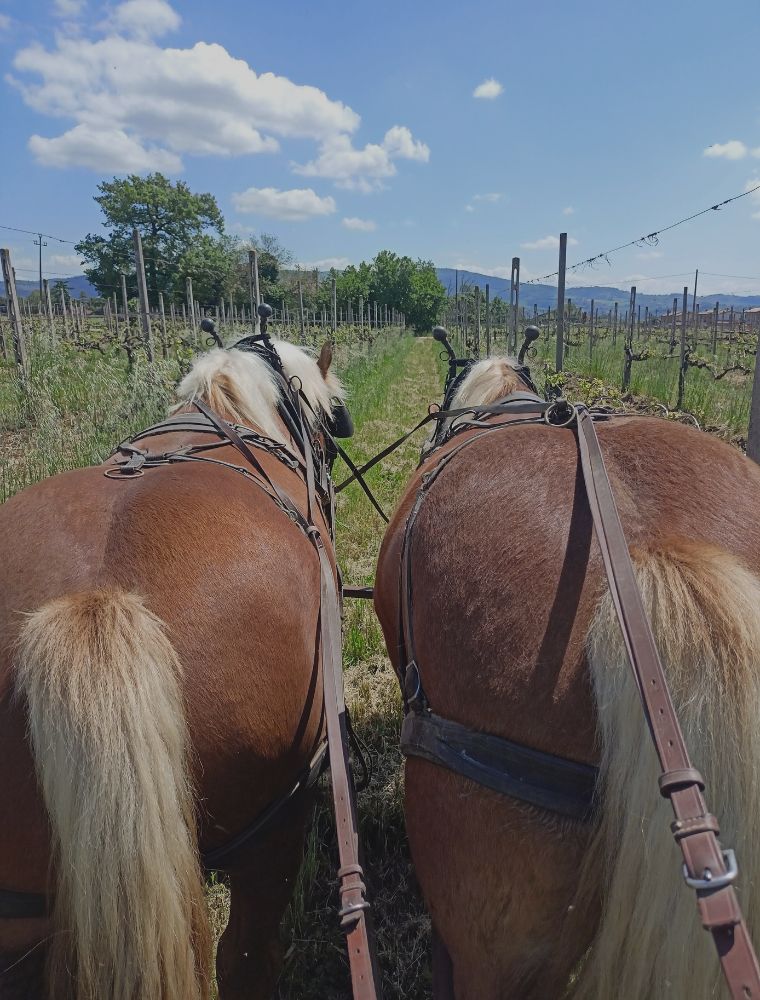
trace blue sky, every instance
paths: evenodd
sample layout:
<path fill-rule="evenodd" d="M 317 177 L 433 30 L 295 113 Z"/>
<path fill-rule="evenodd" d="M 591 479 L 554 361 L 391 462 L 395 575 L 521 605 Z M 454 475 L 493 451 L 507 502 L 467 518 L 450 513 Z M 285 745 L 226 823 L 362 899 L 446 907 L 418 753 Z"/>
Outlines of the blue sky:
<path fill-rule="evenodd" d="M 574 4 L 536 0 L 529 4 L 408 0 L 260 4 L 239 0 L 169 3 L 164 0 L 0 0 L 3 136 L 0 182 L 0 223 L 76 239 L 99 226 L 95 184 L 119 172 L 160 169 L 216 196 L 232 233 L 275 232 L 304 264 L 357 262 L 384 248 L 503 276 L 515 254 L 521 256 L 524 278 L 555 270 L 557 233 L 570 233 L 569 262 L 592 255 L 742 191 L 760 174 L 760 96 L 753 57 L 741 40 L 756 38 L 760 17 L 757 3 L 733 2 L 728 33 L 726 11 L 702 0 L 685 5 L 644 0 L 634 7 L 595 0 Z M 679 289 L 698 266 L 701 292 L 760 293 L 760 192 L 665 235 L 658 247 L 629 249 L 592 271 L 574 273 L 570 284 L 638 284 L 644 292 Z M 0 243 L 11 246 L 20 277 L 32 277 L 36 258 L 31 239 L 0 229 Z M 78 273 L 72 246 L 48 241 L 46 272 Z"/>

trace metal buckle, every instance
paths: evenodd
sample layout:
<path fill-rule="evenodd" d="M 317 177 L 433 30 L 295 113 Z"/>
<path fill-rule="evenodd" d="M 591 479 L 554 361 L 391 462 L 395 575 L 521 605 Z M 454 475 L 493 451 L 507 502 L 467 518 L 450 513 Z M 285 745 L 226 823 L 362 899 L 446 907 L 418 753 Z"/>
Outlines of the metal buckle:
<path fill-rule="evenodd" d="M 561 428 L 570 426 L 577 421 L 578 409 L 576 405 L 568 402 L 563 396 L 556 400 L 545 410 L 543 419 L 547 425 Z"/>
<path fill-rule="evenodd" d="M 738 874 L 738 867 L 734 851 L 730 849 L 722 850 L 722 854 L 727 870 L 725 874 L 714 876 L 709 868 L 704 869 L 703 878 L 692 878 L 689 874 L 686 864 L 683 865 L 683 872 L 685 881 L 688 886 L 696 890 L 715 890 L 731 884 L 736 878 Z"/>

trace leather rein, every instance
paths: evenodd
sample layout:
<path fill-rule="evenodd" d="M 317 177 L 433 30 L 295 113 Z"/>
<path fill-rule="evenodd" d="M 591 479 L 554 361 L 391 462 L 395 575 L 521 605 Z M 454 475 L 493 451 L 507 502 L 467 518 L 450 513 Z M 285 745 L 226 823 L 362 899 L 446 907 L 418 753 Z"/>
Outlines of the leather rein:
<path fill-rule="evenodd" d="M 434 450 L 461 430 L 479 429 L 442 456 L 424 476 L 406 523 L 401 556 L 400 589 L 400 644 L 404 666 L 400 679 L 406 711 L 401 736 L 402 752 L 432 761 L 493 790 L 574 819 L 592 819 L 597 768 L 547 754 L 495 736 L 475 732 L 433 713 L 425 693 L 414 650 L 411 542 L 419 510 L 445 467 L 471 442 L 506 428 L 536 424 L 572 428 L 577 436 L 582 473 L 595 530 L 623 639 L 660 765 L 659 791 L 670 800 L 675 819 L 670 829 L 682 853 L 684 880 L 695 890 L 701 923 L 712 935 L 731 995 L 737 1000 L 760 999 L 760 969 L 733 886 L 738 871 L 733 851 L 721 849 L 717 819 L 709 813 L 703 796 L 705 781 L 691 763 L 636 578 L 595 427 L 597 421 L 624 418 L 627 414 L 596 411 L 561 400 L 550 403 L 522 391 L 491 405 L 468 407 L 471 418 L 449 427 L 449 436 L 433 436 Z M 439 421 L 462 417 L 462 409 L 437 411 L 429 416 Z M 518 418 L 493 421 L 492 417 L 527 414 Z"/>
<path fill-rule="evenodd" d="M 298 453 L 250 428 L 228 422 L 197 398 L 194 403 L 198 413 L 180 413 L 120 444 L 112 454 L 121 458 L 103 471 L 109 479 L 127 479 L 142 476 L 146 469 L 175 463 L 202 462 L 233 470 L 258 486 L 307 537 L 315 549 L 320 569 L 320 605 L 319 618 L 323 697 L 327 736 L 289 790 L 226 844 L 201 854 L 205 869 L 225 871 L 231 857 L 282 820 L 287 808 L 319 779 L 327 757 L 331 778 L 339 857 L 340 926 L 346 938 L 354 1000 L 378 1000 L 382 994 L 375 959 L 374 934 L 359 850 L 356 792 L 350 763 L 349 742 L 356 746 L 345 704 L 343 681 L 340 591 L 327 547 L 314 517 L 319 508 L 328 526 L 332 546 L 334 526 L 334 494 L 327 459 L 303 413 L 302 404 L 310 407 L 297 380 L 286 377 L 274 347 L 267 342 L 259 352 L 280 378 L 281 402 L 280 413 L 296 444 Z M 266 451 L 304 479 L 307 489 L 307 512 L 302 513 L 284 489 L 270 477 L 255 452 Z M 49 911 L 49 900 L 44 895 L 0 890 L 0 918 L 44 917 Z M 148 437 L 179 432 L 206 433 L 216 440 L 155 454 L 138 445 Z M 214 457 L 214 450 L 232 445 L 247 464 L 241 465 Z M 320 414 L 323 434 L 338 447 Z"/>

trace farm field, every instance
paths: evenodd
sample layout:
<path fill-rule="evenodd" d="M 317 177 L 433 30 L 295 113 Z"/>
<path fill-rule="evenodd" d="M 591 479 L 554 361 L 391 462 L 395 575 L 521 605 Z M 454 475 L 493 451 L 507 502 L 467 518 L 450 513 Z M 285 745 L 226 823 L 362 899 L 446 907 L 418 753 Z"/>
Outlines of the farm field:
<path fill-rule="evenodd" d="M 119 440 L 160 418 L 171 405 L 174 384 L 190 363 L 191 351 L 181 345 L 167 358 L 148 366 L 140 357 L 129 367 L 121 351 L 86 350 L 60 343 L 54 351 L 36 347 L 27 397 L 22 396 L 9 366 L 0 375 L 0 499 L 5 499 L 36 480 L 74 466 L 100 461 Z M 401 708 L 397 684 L 385 652 L 381 633 L 370 602 L 347 599 L 344 620 L 344 656 L 347 698 L 357 734 L 367 747 L 373 773 L 369 787 L 359 795 L 360 825 L 386 997 L 392 1000 L 422 1000 L 430 996 L 429 921 L 415 886 L 403 825 L 401 764 L 398 742 Z M 363 341 L 342 329 L 336 349 L 337 367 L 347 385 L 357 434 L 346 446 L 358 465 L 421 419 L 429 403 L 441 399 L 445 365 L 432 338 L 412 338 L 391 327 Z M 282 937 L 286 957 L 277 1000 L 342 1000 L 350 995 L 350 981 L 342 936 L 338 927 L 335 884 L 336 863 L 329 786 L 324 778 L 317 792 L 317 808 L 295 897 L 286 917 Z M 355 483 L 340 495 L 337 508 L 338 554 L 346 583 L 353 585 L 371 584 L 384 525 Z M 691 369 L 688 376 L 685 408 L 726 437 L 739 438 L 745 431 L 752 377 L 741 374 L 716 381 L 705 369 Z M 621 404 L 622 347 L 602 338 L 589 359 L 582 343 L 572 348 L 566 365 L 565 392 L 590 403 Z M 386 512 L 390 513 L 418 459 L 422 432 L 368 474 L 368 482 Z M 630 390 L 636 399 L 675 401 L 678 364 L 655 357 L 634 363 Z M 539 388 L 564 384 L 552 373 L 553 341 L 540 339 L 532 366 Z M 228 909 L 225 884 L 212 880 L 207 893 L 217 935 L 223 930 Z M 731 361 L 724 346 L 714 363 L 720 368 Z M 494 338 L 493 352 L 503 351 L 503 330 Z M 335 469 L 336 483 L 344 476 L 345 467 L 339 459 Z M 455 330 L 451 332 L 459 354 L 466 348 Z"/>

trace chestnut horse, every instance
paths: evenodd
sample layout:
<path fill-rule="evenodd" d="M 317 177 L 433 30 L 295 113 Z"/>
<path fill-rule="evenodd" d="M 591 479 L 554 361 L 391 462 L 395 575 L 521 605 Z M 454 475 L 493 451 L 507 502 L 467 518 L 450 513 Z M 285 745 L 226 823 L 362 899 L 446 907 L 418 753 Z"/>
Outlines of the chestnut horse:
<path fill-rule="evenodd" d="M 437 476 L 421 504 L 409 546 L 415 650 L 422 685 L 433 712 L 476 731 L 599 769 L 593 812 L 587 820 L 567 818 L 541 807 L 497 794 L 429 760 L 409 755 L 405 767 L 405 812 L 413 860 L 435 930 L 434 996 L 472 1000 L 545 998 L 705 1000 L 722 994 L 720 965 L 680 874 L 681 859 L 668 828 L 673 816 L 656 788 L 659 769 L 611 602 L 582 479 L 575 431 L 517 419 L 510 427 L 484 433 L 465 427 L 427 457 L 409 484 L 382 543 L 374 599 L 394 666 L 401 671 L 399 569 L 406 523 L 423 478 L 448 451 L 461 447 Z M 760 811 L 760 469 L 731 446 L 692 428 L 658 418 L 630 417 L 599 422 L 597 434 L 688 747 L 707 780 L 708 803 L 720 822 L 722 843 L 738 852 L 738 891 L 751 933 L 760 923 L 760 838 L 754 828 Z M 473 364 L 451 406 L 491 403 L 523 388 L 510 359 L 495 358 Z"/>
<path fill-rule="evenodd" d="M 323 741 L 318 641 L 321 569 L 312 543 L 263 490 L 238 470 L 248 463 L 228 441 L 195 431 L 187 426 L 148 438 L 151 454 L 215 442 L 204 461 L 184 461 L 113 478 L 117 459 L 45 480 L 12 498 L 0 510 L 0 803 L 0 998 L 54 997 L 81 1000 L 204 1000 L 210 993 L 212 947 L 199 851 L 212 851 L 232 840 L 292 787 Z M 278 928 L 300 866 L 309 795 L 302 795 L 256 844 L 238 851 L 230 861 L 231 913 L 216 956 L 219 996 L 225 1000 L 271 997 L 279 969 Z M 194 413 L 197 398 L 223 418 L 248 426 L 299 455 L 278 409 L 281 384 L 266 359 L 253 351 L 213 350 L 199 359 L 179 387 L 179 413 Z M 328 418 L 344 391 L 330 369 L 331 349 L 326 344 L 318 361 L 294 345 L 275 343 L 286 377 L 298 377 L 315 423 Z M 271 480 L 305 514 L 307 497 L 302 471 L 267 449 L 250 446 Z M 13 893 L 48 894 L 48 915 L 13 912 Z M 329 538 L 321 512 L 314 511 L 316 525 Z"/>

